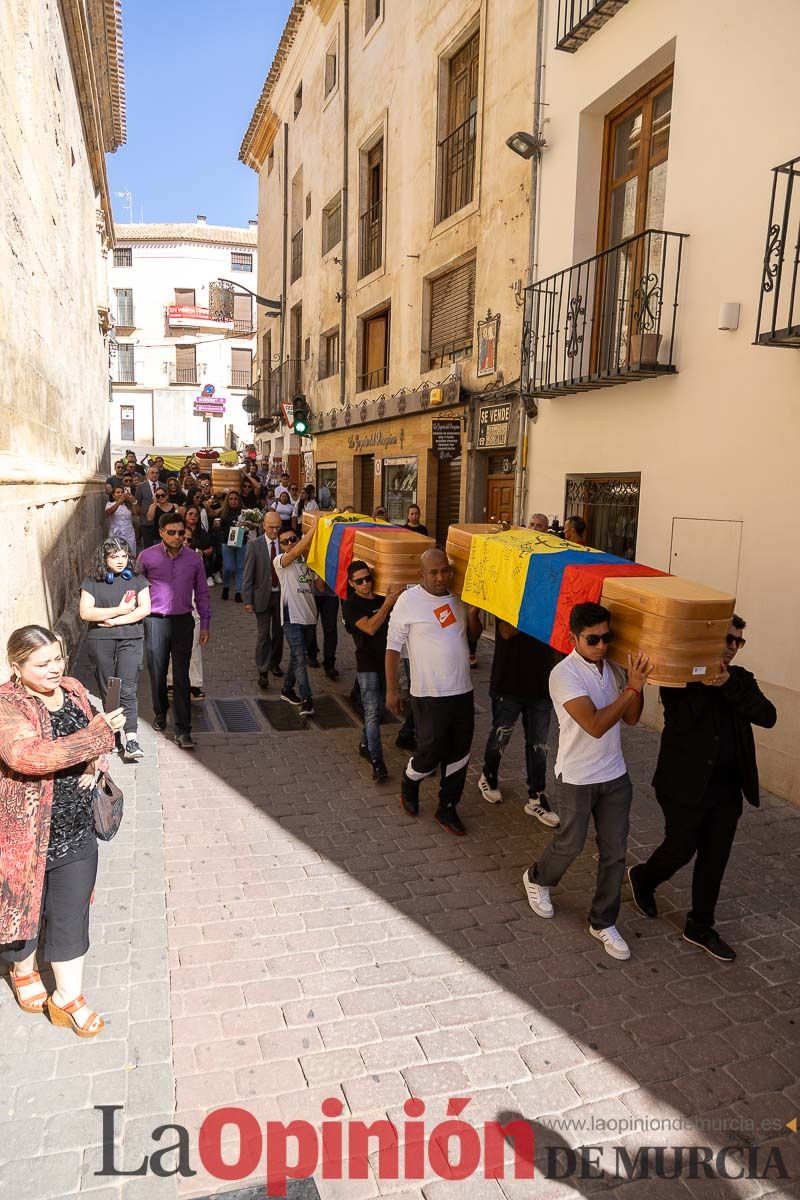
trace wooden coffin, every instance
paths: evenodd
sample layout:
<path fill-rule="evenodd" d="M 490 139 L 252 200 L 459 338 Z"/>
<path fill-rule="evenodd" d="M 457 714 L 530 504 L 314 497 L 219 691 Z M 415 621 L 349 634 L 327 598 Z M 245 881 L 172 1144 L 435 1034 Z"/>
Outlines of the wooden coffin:
<path fill-rule="evenodd" d="M 463 588 L 465 575 L 469 559 L 472 540 L 473 536 L 491 534 L 503 531 L 499 524 L 479 523 L 472 524 L 453 524 L 449 526 L 446 544 L 446 552 L 453 568 L 453 592 L 459 596 Z"/>
<path fill-rule="evenodd" d="M 726 636 L 734 610 L 735 597 L 675 576 L 607 578 L 604 582 L 601 603 L 612 612 L 612 631 L 615 636 L 608 653 L 612 661 L 627 667 L 627 654 L 644 651 L 656 666 L 649 682 L 669 686 L 682 686 L 689 682 L 701 682 L 714 676 L 718 671 Z"/>
<path fill-rule="evenodd" d="M 211 470 L 212 490 L 216 494 L 230 491 L 241 492 L 242 472 L 240 468 L 221 465 L 214 463 Z"/>
<path fill-rule="evenodd" d="M 421 555 L 436 546 L 433 538 L 387 526 L 373 532 L 367 529 L 356 530 L 353 548 L 353 561 L 360 559 L 368 563 L 373 573 L 375 591 L 383 596 L 389 586 L 406 586 L 419 583 Z"/>

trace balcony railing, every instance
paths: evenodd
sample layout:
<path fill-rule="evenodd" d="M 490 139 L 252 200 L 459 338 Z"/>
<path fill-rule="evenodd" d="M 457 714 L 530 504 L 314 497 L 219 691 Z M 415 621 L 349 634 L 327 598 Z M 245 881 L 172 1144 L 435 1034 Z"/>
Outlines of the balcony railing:
<path fill-rule="evenodd" d="M 357 391 L 359 392 L 368 390 L 373 388 L 385 386 L 388 382 L 389 372 L 388 363 L 382 367 L 359 373 L 357 379 Z"/>
<path fill-rule="evenodd" d="M 559 0 L 558 12 L 556 48 L 573 54 L 581 46 L 627 3 L 627 0 Z"/>
<path fill-rule="evenodd" d="M 363 278 L 379 268 L 382 263 L 382 200 L 378 200 L 360 216 L 359 268 L 358 277 Z"/>
<path fill-rule="evenodd" d="M 553 397 L 677 372 L 674 352 L 684 234 L 649 229 L 585 261 L 535 283 L 526 289 L 522 349 L 522 382 L 525 395 Z"/>
<path fill-rule="evenodd" d="M 473 351 L 473 341 L 471 335 L 458 339 L 454 339 L 435 347 L 431 347 L 428 353 L 428 369 L 431 370 L 470 357 Z"/>
<path fill-rule="evenodd" d="M 176 366 L 172 375 L 172 381 L 176 384 L 198 384 L 198 372 L 196 366 L 186 367 L 178 367 Z"/>
<path fill-rule="evenodd" d="M 800 157 L 774 168 L 770 211 L 763 264 L 755 340 L 756 344 L 800 348 Z"/>
<path fill-rule="evenodd" d="M 295 395 L 302 393 L 303 389 L 303 376 L 304 360 L 298 359 L 288 359 L 272 370 L 269 377 L 268 402 L 266 408 L 266 415 L 275 415 L 280 413 L 281 405 L 291 401 Z"/>
<path fill-rule="evenodd" d="M 301 229 L 291 238 L 291 265 L 290 280 L 292 283 L 298 280 L 302 276 L 303 270 L 303 230 Z"/>
<path fill-rule="evenodd" d="M 473 114 L 438 144 L 439 211 L 438 216 L 439 221 L 444 220 L 473 200 L 476 148 L 477 114 Z"/>
<path fill-rule="evenodd" d="M 134 365 L 121 362 L 118 364 L 117 379 L 118 383 L 132 384 L 135 383 L 135 372 Z"/>
<path fill-rule="evenodd" d="M 134 310 L 132 306 L 126 305 L 119 307 L 115 315 L 115 325 L 117 329 L 132 329 L 136 328 Z"/>
<path fill-rule="evenodd" d="M 251 371 L 248 369 L 231 369 L 230 378 L 230 387 L 237 389 L 251 389 Z"/>

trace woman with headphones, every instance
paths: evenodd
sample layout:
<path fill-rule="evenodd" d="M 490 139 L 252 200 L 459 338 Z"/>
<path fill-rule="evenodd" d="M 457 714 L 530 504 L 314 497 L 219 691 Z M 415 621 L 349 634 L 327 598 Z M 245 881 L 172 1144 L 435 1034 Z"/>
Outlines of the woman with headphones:
<path fill-rule="evenodd" d="M 150 593 L 147 581 L 139 572 L 126 541 L 120 537 L 109 537 L 101 544 L 96 553 L 93 573 L 81 584 L 80 617 L 89 624 L 87 639 L 89 659 L 95 673 L 99 698 L 105 704 L 109 677 L 121 678 L 121 702 L 125 716 L 124 730 L 120 733 L 124 761 L 134 761 L 144 756 L 137 739 L 138 720 L 137 703 L 138 682 L 144 659 L 144 618 L 150 615 Z"/>

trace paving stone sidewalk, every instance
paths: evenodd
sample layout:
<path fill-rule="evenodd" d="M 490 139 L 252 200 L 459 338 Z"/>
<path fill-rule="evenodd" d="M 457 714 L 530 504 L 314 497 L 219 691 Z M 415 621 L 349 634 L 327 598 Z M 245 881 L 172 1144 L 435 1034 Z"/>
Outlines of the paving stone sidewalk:
<path fill-rule="evenodd" d="M 238 1104 L 259 1120 L 321 1119 L 321 1101 L 334 1096 L 343 1104 L 343 1121 L 391 1118 L 402 1130 L 407 1098 L 423 1098 L 428 1130 L 444 1118 L 449 1097 L 471 1097 L 463 1118 L 475 1125 L 520 1114 L 536 1124 L 537 1178 L 515 1181 L 509 1149 L 505 1179 L 383 1179 L 374 1155 L 366 1179 L 316 1180 L 320 1197 L 353 1200 L 391 1194 L 397 1200 L 532 1200 L 606 1192 L 631 1195 L 618 1180 L 545 1179 L 543 1147 L 603 1145 L 603 1167 L 614 1166 L 614 1147 L 740 1144 L 780 1150 L 791 1179 L 636 1181 L 639 1196 L 719 1198 L 798 1194 L 800 1136 L 784 1128 L 800 1111 L 800 887 L 797 870 L 800 812 L 771 797 L 744 815 L 719 907 L 719 929 L 740 951 L 735 966 L 720 965 L 679 939 L 689 877 L 685 870 L 659 897 L 664 919 L 648 923 L 625 901 L 619 922 L 634 951 L 629 964 L 612 962 L 585 931 L 595 866 L 591 844 L 555 894 L 556 920 L 544 923 L 530 911 L 521 888 L 521 873 L 552 836 L 524 811 L 522 738 L 517 730 L 502 767 L 503 805 L 488 806 L 475 787 L 487 728 L 490 645 L 483 642 L 475 682 L 479 711 L 473 761 L 462 809 L 470 836 L 455 840 L 433 822 L 434 784 L 426 784 L 420 819 L 407 818 L 398 804 L 397 782 L 406 757 L 392 745 L 396 725 L 384 729 L 391 783 L 373 787 L 368 766 L 356 756 L 357 727 L 289 733 L 200 734 L 194 755 L 144 729 L 147 757 L 137 769 L 114 768 L 126 791 L 126 828 L 103 855 L 86 989 L 110 1023 L 96 1043 L 83 1043 L 20 1012 L 0 985 L 1 1148 L 15 1147 L 0 1182 L 30 1200 L 65 1196 L 196 1197 L 232 1191 L 263 1180 L 264 1162 L 242 1183 L 216 1180 L 199 1163 L 195 1135 L 208 1110 Z M 190 1130 L 193 1176 L 179 1181 L 149 1177 L 108 1183 L 93 1176 L 99 1153 L 98 1103 L 125 1104 L 123 1161 L 131 1168 L 153 1149 L 151 1129 L 177 1120 Z M 253 661 L 254 619 L 214 591 L 213 639 L 204 656 L 210 697 L 258 697 Z M 659 838 L 662 820 L 649 786 L 658 737 L 639 728 L 625 733 L 626 756 L 636 789 L 629 858 L 643 859 Z M 347 696 L 353 679 L 352 643 L 342 630 L 337 683 L 312 673 L 316 692 Z M 709 1130 L 652 1128 L 654 1121 L 709 1119 Z M 225 1150 L 235 1162 L 238 1140 L 228 1138 Z"/>

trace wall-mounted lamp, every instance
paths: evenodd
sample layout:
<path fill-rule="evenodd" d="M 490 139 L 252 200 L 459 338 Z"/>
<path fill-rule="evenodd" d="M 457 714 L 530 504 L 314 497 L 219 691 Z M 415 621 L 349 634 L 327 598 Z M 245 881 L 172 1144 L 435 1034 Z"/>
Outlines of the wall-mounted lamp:
<path fill-rule="evenodd" d="M 722 330 L 733 331 L 737 330 L 739 325 L 740 309 L 740 304 L 737 302 L 723 302 L 720 306 L 718 321 L 718 329 Z"/>
<path fill-rule="evenodd" d="M 529 160 L 535 155 L 540 153 L 547 144 L 546 139 L 540 134 L 533 134 L 523 131 L 517 131 L 507 138 L 505 144 L 515 153 L 524 159 Z"/>

